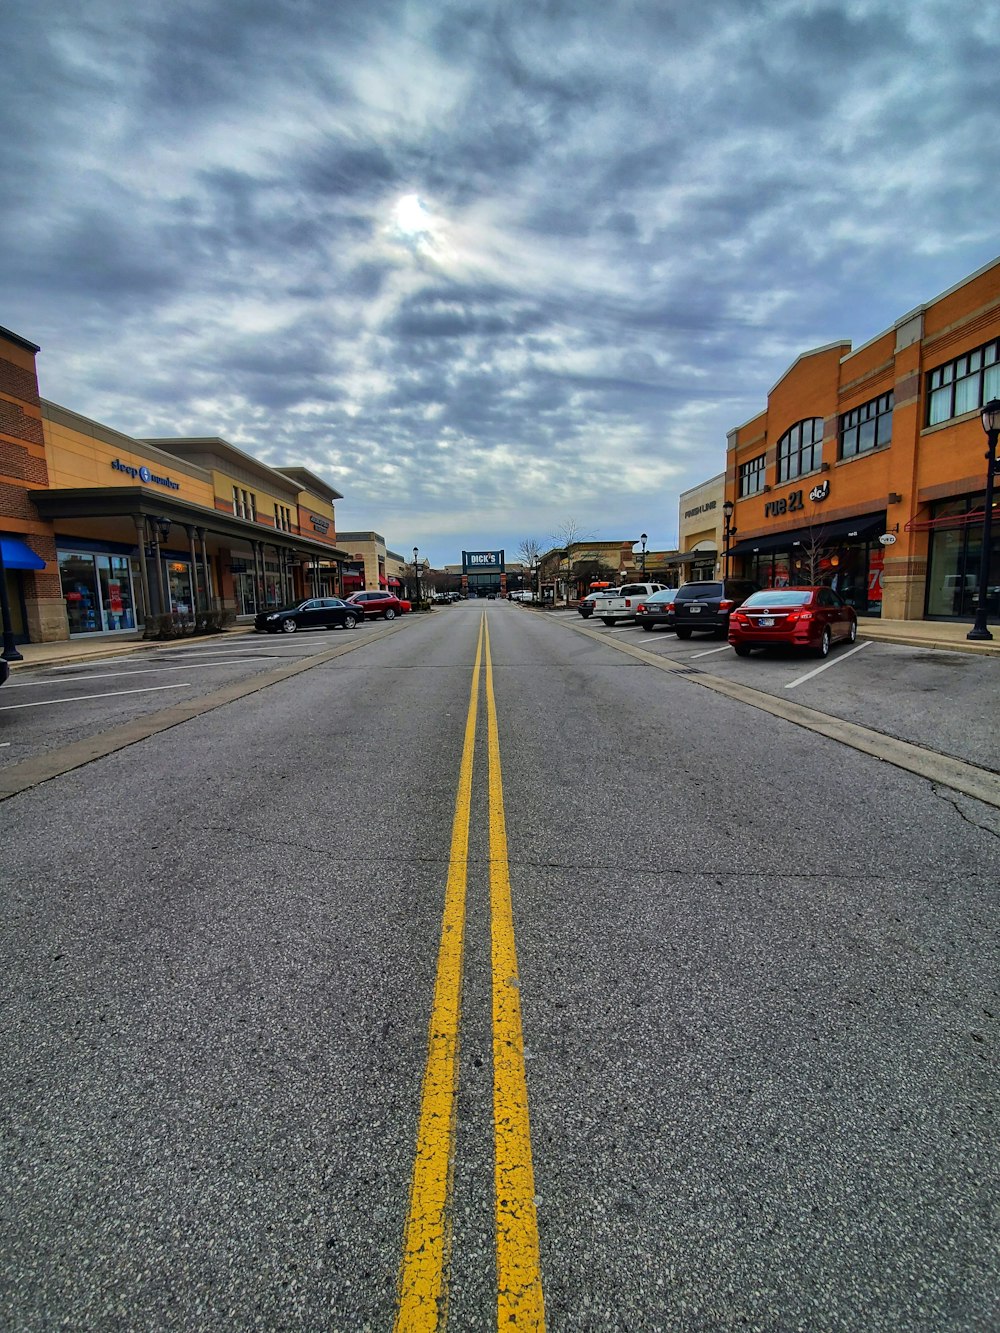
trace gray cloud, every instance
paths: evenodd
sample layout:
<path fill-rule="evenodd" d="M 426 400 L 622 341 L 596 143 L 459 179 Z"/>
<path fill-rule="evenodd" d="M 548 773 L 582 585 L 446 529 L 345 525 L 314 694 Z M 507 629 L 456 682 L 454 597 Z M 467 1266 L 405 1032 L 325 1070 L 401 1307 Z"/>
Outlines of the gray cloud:
<path fill-rule="evenodd" d="M 409 2 L 223 0 L 219 4 L 46 0 L 0 19 L 7 58 L 0 73 L 0 159 L 6 206 L 0 218 L 1 323 L 39 343 L 42 394 L 132 434 L 217 433 L 273 462 L 303 462 L 343 490 L 342 525 L 382 530 L 392 544 L 416 543 L 439 563 L 485 540 L 513 551 L 524 536 L 547 537 L 570 512 L 587 530 L 608 538 L 643 529 L 661 546 L 676 539 L 677 492 L 723 469 L 726 430 L 761 409 L 767 389 L 802 350 L 846 335 L 859 343 L 994 257 L 999 174 L 992 118 L 998 44 L 986 11 L 969 0 L 837 0 L 708 0 L 696 6 L 637 0 L 599 7 L 590 0 Z"/>

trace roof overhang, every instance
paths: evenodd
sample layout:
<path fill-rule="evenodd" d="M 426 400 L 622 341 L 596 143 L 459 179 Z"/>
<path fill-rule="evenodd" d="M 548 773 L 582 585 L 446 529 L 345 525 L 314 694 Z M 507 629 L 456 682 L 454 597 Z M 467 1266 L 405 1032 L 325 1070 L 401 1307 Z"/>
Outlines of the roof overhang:
<path fill-rule="evenodd" d="M 165 518 L 174 523 L 200 528 L 216 536 L 247 542 L 259 541 L 313 558 L 321 557 L 338 562 L 349 558 L 345 551 L 294 533 L 264 528 L 259 524 L 205 508 L 140 487 L 108 487 L 102 488 L 58 489 L 31 492 L 30 497 L 41 517 L 50 522 L 61 519 L 130 518 Z"/>

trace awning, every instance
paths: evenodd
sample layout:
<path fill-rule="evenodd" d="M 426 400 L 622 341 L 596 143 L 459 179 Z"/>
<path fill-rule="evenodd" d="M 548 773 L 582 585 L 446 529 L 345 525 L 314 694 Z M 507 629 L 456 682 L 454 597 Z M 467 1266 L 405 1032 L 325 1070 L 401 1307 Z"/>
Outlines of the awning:
<path fill-rule="evenodd" d="M 28 547 L 26 543 L 16 537 L 4 536 L 0 538 L 0 551 L 5 569 L 18 569 L 41 570 L 45 568 L 46 562 Z"/>
<path fill-rule="evenodd" d="M 716 547 L 703 547 L 665 557 L 660 563 L 665 564 L 678 564 L 691 563 L 700 559 L 713 560 L 717 557 Z"/>
<path fill-rule="evenodd" d="M 388 580 L 388 587 L 398 587 L 402 586 L 400 580 L 396 578 L 390 577 Z"/>
<path fill-rule="evenodd" d="M 794 544 L 814 543 L 818 546 L 827 546 L 846 540 L 865 540 L 876 536 L 885 531 L 886 518 L 884 513 L 860 516 L 828 523 L 815 523 L 809 527 L 743 539 L 729 549 L 730 556 L 771 553 L 778 551 L 790 551 Z"/>

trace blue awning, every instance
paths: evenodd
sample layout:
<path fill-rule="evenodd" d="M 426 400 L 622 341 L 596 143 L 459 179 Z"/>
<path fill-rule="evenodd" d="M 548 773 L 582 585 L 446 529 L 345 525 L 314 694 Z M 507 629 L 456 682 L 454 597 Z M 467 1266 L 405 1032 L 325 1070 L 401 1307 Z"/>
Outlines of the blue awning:
<path fill-rule="evenodd" d="M 0 539 L 0 552 L 5 569 L 23 569 L 40 570 L 45 568 L 46 562 L 28 547 L 26 543 L 17 538 L 3 535 Z"/>

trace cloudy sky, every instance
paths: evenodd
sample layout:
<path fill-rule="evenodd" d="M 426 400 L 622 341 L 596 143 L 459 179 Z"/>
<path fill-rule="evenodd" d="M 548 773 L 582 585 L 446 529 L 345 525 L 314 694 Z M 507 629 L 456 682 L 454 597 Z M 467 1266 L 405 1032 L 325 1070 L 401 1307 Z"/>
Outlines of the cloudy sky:
<path fill-rule="evenodd" d="M 768 389 L 803 350 L 846 337 L 858 345 L 1000 254 L 1000 54 L 991 7 L 975 0 L 124 0 L 38 0 L 5 8 L 0 86 L 0 323 L 38 344 L 42 396 L 132 435 L 219 435 L 269 463 L 307 465 L 343 492 L 338 527 L 378 529 L 396 551 L 418 545 L 436 565 L 458 560 L 461 549 L 548 544 L 568 523 L 597 538 L 649 537 L 651 550 L 676 545 L 678 493 L 724 470 L 726 431 L 762 409 Z"/>

